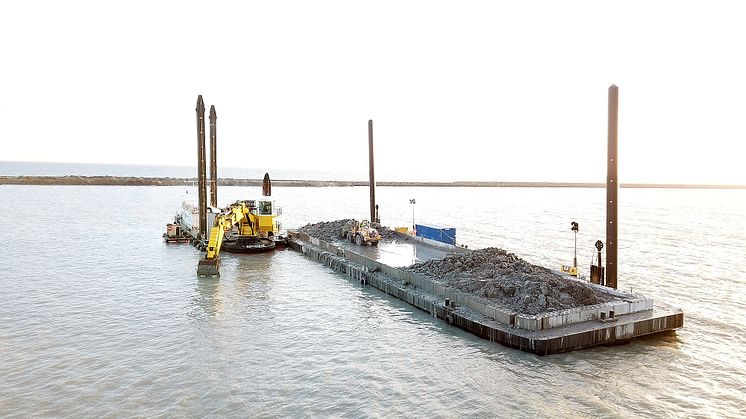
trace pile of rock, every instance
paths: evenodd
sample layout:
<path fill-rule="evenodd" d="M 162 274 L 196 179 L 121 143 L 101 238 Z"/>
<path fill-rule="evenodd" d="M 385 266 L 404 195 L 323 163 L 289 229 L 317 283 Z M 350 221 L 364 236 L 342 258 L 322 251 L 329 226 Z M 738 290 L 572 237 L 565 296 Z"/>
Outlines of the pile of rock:
<path fill-rule="evenodd" d="M 430 260 L 412 265 L 406 269 L 454 287 L 462 291 L 486 298 L 502 306 L 519 313 L 533 314 L 599 303 L 599 299 L 589 286 L 553 273 L 545 268 L 531 264 L 513 254 L 497 248 L 487 248 L 458 254 L 450 254 L 442 260 Z"/>
<path fill-rule="evenodd" d="M 383 242 L 396 240 L 398 237 L 395 231 L 387 227 L 377 224 L 373 224 L 373 225 L 381 236 Z"/>
<path fill-rule="evenodd" d="M 340 233 L 345 225 L 352 220 L 350 219 L 342 219 L 344 220 L 339 220 L 327 222 L 323 222 L 308 224 L 298 229 L 299 230 L 313 237 L 315 237 L 325 241 L 330 242 L 340 239 Z"/>
<path fill-rule="evenodd" d="M 308 224 L 298 229 L 299 230 L 319 239 L 329 242 L 341 239 L 340 233 L 342 232 L 345 225 L 352 221 L 351 219 L 345 219 L 327 222 L 321 222 L 312 224 Z M 397 237 L 394 231 L 386 227 L 374 224 L 374 226 L 381 236 L 383 241 L 393 240 Z"/>
<path fill-rule="evenodd" d="M 440 260 L 430 260 L 412 265 L 404 269 L 427 277 L 465 292 L 485 298 L 499 305 L 519 313 L 533 314 L 595 304 L 602 302 L 589 286 L 556 274 L 545 268 L 531 264 L 511 253 L 495 247 L 451 254 Z M 340 240 L 340 233 L 350 219 L 304 225 L 299 230 L 325 241 L 332 242 Z M 397 238 L 395 232 L 383 226 L 376 226 L 384 241 L 390 241 Z"/>

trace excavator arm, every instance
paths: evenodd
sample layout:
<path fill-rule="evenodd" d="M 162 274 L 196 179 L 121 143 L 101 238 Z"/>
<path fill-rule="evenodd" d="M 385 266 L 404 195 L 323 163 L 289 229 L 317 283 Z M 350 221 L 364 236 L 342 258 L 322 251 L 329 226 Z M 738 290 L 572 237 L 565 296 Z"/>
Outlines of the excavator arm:
<path fill-rule="evenodd" d="M 210 231 L 209 238 L 204 258 L 199 261 L 197 271 L 198 275 L 203 276 L 219 276 L 219 257 L 220 251 L 226 232 L 230 231 L 234 226 L 238 225 L 241 234 L 246 234 L 255 235 L 258 222 L 255 215 L 250 212 L 248 207 L 243 203 L 236 203 L 228 208 L 228 211 L 217 215 L 213 226 Z"/>

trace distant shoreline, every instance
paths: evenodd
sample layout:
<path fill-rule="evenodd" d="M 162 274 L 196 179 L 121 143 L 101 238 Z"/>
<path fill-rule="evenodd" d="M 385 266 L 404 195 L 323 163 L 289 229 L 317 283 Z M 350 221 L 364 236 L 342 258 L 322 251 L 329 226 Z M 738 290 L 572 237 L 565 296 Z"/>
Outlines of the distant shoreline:
<path fill-rule="evenodd" d="M 197 178 L 145 177 L 95 176 L 85 176 L 70 175 L 66 176 L 0 176 L 0 185 L 81 185 L 104 186 L 179 186 L 190 185 L 195 182 Z M 420 181 L 378 181 L 375 186 L 382 187 L 521 187 L 544 188 L 605 188 L 605 183 L 569 182 L 511 182 L 477 181 L 434 182 Z M 281 179 L 272 181 L 273 185 L 279 187 L 337 187 L 368 186 L 368 181 L 304 180 L 294 180 Z M 678 189 L 746 189 L 746 185 L 659 184 L 621 183 L 620 188 L 655 188 Z M 261 186 L 262 179 L 219 178 L 218 186 Z"/>

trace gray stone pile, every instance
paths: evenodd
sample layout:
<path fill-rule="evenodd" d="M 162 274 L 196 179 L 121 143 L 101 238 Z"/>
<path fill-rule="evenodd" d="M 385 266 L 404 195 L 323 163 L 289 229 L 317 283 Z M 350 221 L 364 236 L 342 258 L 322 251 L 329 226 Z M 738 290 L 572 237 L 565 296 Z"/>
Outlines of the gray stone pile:
<path fill-rule="evenodd" d="M 412 265 L 404 269 L 424 276 L 465 292 L 485 298 L 494 303 L 519 313 L 533 314 L 595 304 L 602 302 L 589 286 L 556 274 L 545 268 L 531 264 L 511 253 L 495 247 L 458 253 L 452 253 L 439 260 L 430 260 Z M 304 225 L 299 230 L 325 241 L 332 242 L 340 240 L 340 232 L 350 219 Z M 395 232 L 383 226 L 376 226 L 384 241 L 390 241 L 397 238 Z"/>
<path fill-rule="evenodd" d="M 308 234 L 311 236 L 330 242 L 341 239 L 340 233 L 345 225 L 352 220 L 350 219 L 343 219 L 334 221 L 309 224 L 299 228 L 299 230 Z M 374 226 L 381 235 L 383 241 L 393 240 L 397 237 L 394 231 L 386 227 L 375 224 Z"/>
<path fill-rule="evenodd" d="M 373 225 L 382 237 L 382 241 L 392 241 L 398 239 L 398 236 L 397 236 L 395 231 L 387 227 L 377 224 L 373 224 Z"/>
<path fill-rule="evenodd" d="M 299 230 L 313 237 L 315 237 L 325 241 L 330 242 L 340 239 L 340 233 L 346 224 L 352 220 L 350 219 L 342 219 L 344 220 L 339 220 L 327 222 L 320 222 L 311 224 L 307 224 L 304 226 L 299 228 Z"/>
<path fill-rule="evenodd" d="M 412 265 L 405 269 L 456 288 L 464 292 L 480 296 L 519 313 L 533 314 L 595 304 L 600 301 L 590 287 L 554 273 L 545 268 L 531 264 L 513 254 L 497 248 L 487 248 L 459 254 L 450 254 L 442 260 L 430 260 Z"/>

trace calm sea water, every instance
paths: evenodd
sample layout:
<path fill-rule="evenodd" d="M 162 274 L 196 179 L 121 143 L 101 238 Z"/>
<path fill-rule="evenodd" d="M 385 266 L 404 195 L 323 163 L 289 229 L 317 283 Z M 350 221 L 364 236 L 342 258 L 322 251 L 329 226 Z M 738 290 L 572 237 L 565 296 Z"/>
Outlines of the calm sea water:
<path fill-rule="evenodd" d="M 224 255 L 220 279 L 198 279 L 195 274 L 199 253 L 188 245 L 164 245 L 160 235 L 182 200 L 183 187 L 0 186 L 0 251 L 3 269 L 0 275 L 0 417 L 57 416 L 75 417 L 172 416 L 586 417 L 591 416 L 620 417 L 743 417 L 746 413 L 746 267 L 746 190 L 620 190 L 620 288 L 630 288 L 685 309 L 685 328 L 676 333 L 653 337 L 614 347 L 601 347 L 541 358 L 482 340 L 452 327 L 371 288 L 363 288 L 344 277 L 289 250 L 253 256 Z M 595 240 L 604 238 L 603 189 L 378 188 L 382 222 L 392 226 L 412 224 L 411 198 L 416 198 L 415 221 L 456 227 L 459 241 L 473 247 L 498 246 L 550 268 L 572 261 L 573 239 L 569 222 L 579 221 L 578 258 L 583 268 L 589 264 Z M 367 214 L 367 188 L 272 188 L 283 204 L 285 227 Z M 220 204 L 258 194 L 258 188 L 221 188 Z"/>

